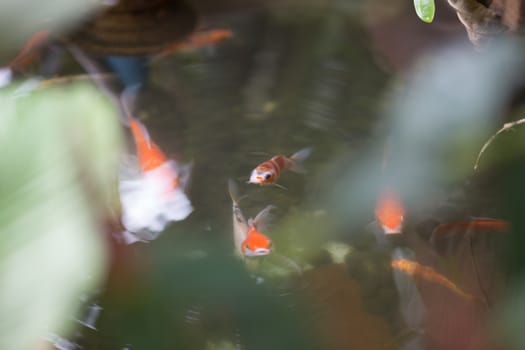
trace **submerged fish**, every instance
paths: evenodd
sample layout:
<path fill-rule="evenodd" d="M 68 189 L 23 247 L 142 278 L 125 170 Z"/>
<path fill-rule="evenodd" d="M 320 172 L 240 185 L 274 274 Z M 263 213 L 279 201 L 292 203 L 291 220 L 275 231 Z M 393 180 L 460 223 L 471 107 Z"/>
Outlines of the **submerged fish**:
<path fill-rule="evenodd" d="M 397 269 L 406 273 L 414 277 L 417 277 L 430 282 L 436 283 L 448 289 L 453 292 L 457 295 L 464 299 L 469 300 L 480 300 L 480 298 L 476 296 L 469 294 L 465 292 L 454 283 L 441 274 L 437 272 L 430 267 L 422 265 L 414 261 L 409 260 L 405 259 L 400 259 L 396 260 L 391 260 L 391 267 Z"/>
<path fill-rule="evenodd" d="M 448 223 L 438 225 L 432 232 L 432 239 L 444 238 L 444 237 L 460 232 L 465 232 L 462 230 L 471 229 L 489 229 L 501 232 L 506 232 L 510 230 L 511 226 L 510 222 L 498 219 L 482 218 L 475 218 L 471 220 Z"/>
<path fill-rule="evenodd" d="M 272 240 L 260 232 L 259 228 L 265 225 L 270 216 L 270 211 L 275 207 L 271 204 L 265 208 L 253 219 L 246 220 L 238 204 L 239 200 L 238 192 L 238 188 L 234 181 L 230 179 L 228 183 L 229 194 L 232 200 L 233 220 L 233 237 L 236 255 L 240 257 L 250 257 L 267 255 L 271 252 L 272 246 Z"/>
<path fill-rule="evenodd" d="M 282 155 L 278 155 L 273 157 L 269 160 L 262 163 L 252 170 L 248 183 L 263 185 L 275 185 L 279 186 L 276 182 L 279 177 L 281 172 L 288 169 L 289 170 L 297 172 L 304 172 L 302 162 L 311 154 L 311 148 L 305 148 L 288 157 Z"/>
<path fill-rule="evenodd" d="M 152 60 L 154 61 L 164 57 L 175 53 L 181 51 L 192 50 L 210 45 L 214 45 L 221 41 L 233 37 L 233 32 L 228 29 L 213 29 L 211 30 L 203 31 L 199 31 L 191 35 L 190 37 L 183 41 L 170 45 L 161 52 L 153 56 Z"/>
<path fill-rule="evenodd" d="M 375 215 L 385 234 L 398 234 L 402 232 L 403 221 L 405 212 L 402 202 L 398 193 L 390 188 L 385 188 L 380 195 L 375 210 Z"/>
<path fill-rule="evenodd" d="M 122 222 L 127 231 L 125 235 L 128 244 L 140 240 L 154 240 L 169 222 L 183 220 L 192 212 L 193 208 L 185 192 L 190 177 L 191 165 L 180 165 L 173 160 L 168 159 L 160 149 L 151 139 L 144 125 L 134 118 L 130 116 L 129 123 L 135 142 L 139 167 L 138 172 L 125 175 L 122 171 L 119 186 L 122 208 Z"/>
<path fill-rule="evenodd" d="M 26 42 L 19 53 L 7 64 L 7 68 L 8 67 L 15 70 L 19 70 L 25 68 L 39 57 L 38 50 L 49 40 L 50 32 L 47 30 L 40 30 L 31 35 L 31 36 Z"/>

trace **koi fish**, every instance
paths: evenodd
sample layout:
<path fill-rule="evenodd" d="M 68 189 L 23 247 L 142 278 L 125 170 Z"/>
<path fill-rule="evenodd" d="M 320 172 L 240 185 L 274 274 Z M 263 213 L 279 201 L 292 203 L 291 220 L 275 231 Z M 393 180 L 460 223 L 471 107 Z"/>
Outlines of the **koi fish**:
<path fill-rule="evenodd" d="M 403 219 L 405 211 L 402 203 L 398 194 L 390 188 L 386 188 L 380 195 L 376 206 L 375 213 L 376 217 L 382 228 L 385 234 L 398 234 L 402 232 Z"/>
<path fill-rule="evenodd" d="M 212 29 L 214 30 L 203 31 L 197 32 L 193 34 L 186 40 L 179 44 L 178 49 L 192 49 L 214 44 L 226 39 L 233 37 L 233 32 L 228 29 Z"/>
<path fill-rule="evenodd" d="M 483 218 L 478 218 L 469 221 L 465 221 L 449 223 L 441 224 L 434 229 L 432 233 L 432 238 L 434 239 L 443 238 L 456 232 L 463 232 L 467 229 L 491 229 L 500 232 L 506 232 L 510 230 L 511 226 L 510 222 L 502 220 L 497 219 Z M 458 231 L 451 231 L 455 229 L 458 229 Z"/>
<path fill-rule="evenodd" d="M 119 189 L 122 207 L 122 222 L 127 231 L 125 235 L 126 243 L 155 239 L 169 222 L 183 220 L 192 212 L 193 208 L 185 192 L 190 177 L 191 165 L 185 165 L 181 166 L 173 160 L 168 159 L 158 146 L 152 141 L 144 125 L 134 118 L 130 116 L 129 123 L 135 143 L 138 160 L 138 171 L 133 174 L 122 175 L 126 172 L 121 172 L 121 178 L 119 182 Z"/>
<path fill-rule="evenodd" d="M 253 219 L 246 220 L 238 204 L 239 200 L 238 192 L 238 188 L 234 181 L 230 179 L 228 183 L 229 194 L 232 200 L 233 222 L 233 237 L 235 249 L 235 254 L 240 257 L 252 257 L 268 255 L 271 251 L 272 247 L 272 240 L 258 230 L 269 218 L 270 211 L 275 207 L 273 205 L 269 205 L 258 213 L 256 217 Z"/>
<path fill-rule="evenodd" d="M 276 183 L 277 180 L 283 170 L 289 170 L 297 172 L 305 172 L 302 163 L 311 153 L 311 148 L 305 148 L 288 157 L 282 155 L 278 155 L 273 157 L 269 160 L 262 163 L 252 170 L 248 183 L 263 185 L 274 185 L 282 187 Z"/>
<path fill-rule="evenodd" d="M 406 273 L 414 277 L 418 277 L 429 282 L 436 283 L 450 290 L 462 298 L 468 300 L 480 300 L 480 298 L 476 296 L 469 294 L 465 292 L 454 283 L 441 274 L 437 272 L 430 267 L 422 265 L 414 261 L 409 260 L 405 259 L 400 259 L 396 260 L 391 260 L 391 267 L 397 269 Z"/>
<path fill-rule="evenodd" d="M 211 45 L 217 44 L 219 42 L 232 37 L 234 33 L 228 29 L 214 29 L 212 30 L 204 31 L 200 31 L 193 34 L 188 38 L 184 41 L 173 44 L 170 45 L 161 52 L 152 58 L 153 61 L 157 60 L 161 58 L 180 51 L 190 50 L 206 46 Z"/>
<path fill-rule="evenodd" d="M 17 70 L 17 69 L 21 69 L 27 66 L 32 62 L 36 60 L 39 56 L 37 50 L 49 39 L 50 33 L 48 30 L 41 30 L 34 33 L 27 41 L 24 45 L 20 52 L 7 64 L 7 67 Z"/>

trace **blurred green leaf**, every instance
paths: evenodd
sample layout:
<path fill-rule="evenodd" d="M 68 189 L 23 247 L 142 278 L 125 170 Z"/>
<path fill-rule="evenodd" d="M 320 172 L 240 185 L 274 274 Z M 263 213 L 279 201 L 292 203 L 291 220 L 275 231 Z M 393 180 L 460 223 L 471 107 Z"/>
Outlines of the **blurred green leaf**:
<path fill-rule="evenodd" d="M 423 21 L 427 23 L 431 23 L 433 21 L 435 13 L 435 5 L 434 0 L 414 0 L 414 4 L 415 10 L 419 18 Z"/>
<path fill-rule="evenodd" d="M 62 33 L 74 26 L 81 20 L 98 10 L 99 11 L 105 8 L 102 1 L 96 0 L 61 0 L 50 2 L 42 2 L 35 0 L 8 0 L 2 2 L 2 9 L 0 12 L 0 58 L 5 59 L 13 55 L 13 52 L 20 49 L 24 42 L 34 33 L 41 30 L 48 30 L 54 33 Z"/>
<path fill-rule="evenodd" d="M 79 306 L 81 296 L 99 283 L 106 263 L 101 224 L 103 209 L 111 205 L 102 194 L 110 193 L 115 179 L 121 140 L 115 114 L 105 99 L 91 86 L 83 84 L 36 90 L 20 96 L 10 90 L 1 92 L 0 146 L 4 152 L 0 160 L 0 239 L 0 349 L 30 349 L 43 339 L 47 332 L 61 332 L 67 320 L 74 316 Z"/>

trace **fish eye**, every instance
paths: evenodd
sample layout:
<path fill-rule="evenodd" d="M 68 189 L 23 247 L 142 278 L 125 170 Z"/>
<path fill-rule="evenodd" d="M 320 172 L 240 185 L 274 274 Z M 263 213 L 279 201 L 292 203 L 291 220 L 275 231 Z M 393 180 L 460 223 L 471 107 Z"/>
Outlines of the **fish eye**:
<path fill-rule="evenodd" d="M 269 173 L 267 173 L 264 177 L 264 179 L 268 180 L 269 179 L 273 176 Z"/>

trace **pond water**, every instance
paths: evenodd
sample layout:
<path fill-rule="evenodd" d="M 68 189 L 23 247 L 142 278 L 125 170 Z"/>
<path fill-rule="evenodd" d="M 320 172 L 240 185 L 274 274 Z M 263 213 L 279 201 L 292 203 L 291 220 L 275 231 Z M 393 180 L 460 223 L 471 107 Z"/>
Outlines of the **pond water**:
<path fill-rule="evenodd" d="M 510 205 L 518 195 L 511 190 L 520 178 L 508 163 L 485 167 L 479 172 L 469 171 L 483 142 L 512 114 L 490 120 L 491 129 L 461 134 L 459 139 L 449 138 L 439 125 L 400 133 L 396 118 L 395 95 L 413 80 L 412 70 L 427 49 L 460 42 L 472 53 L 461 25 L 448 8 L 439 6 L 440 15 L 433 24 L 421 24 L 410 6 L 396 3 L 391 13 L 372 1 L 358 4 L 338 2 L 231 9 L 206 14 L 202 20 L 208 28 L 228 28 L 234 35 L 209 46 L 168 55 L 146 62 L 144 84 L 137 97 L 135 115 L 145 125 L 151 138 L 167 156 L 181 163 L 192 163 L 191 181 L 186 191 L 194 209 L 186 219 L 169 224 L 156 240 L 122 245 L 119 226 L 114 224 L 108 237 L 111 261 L 104 284 L 85 300 L 81 325 L 66 343 L 52 340 L 57 348 L 76 349 L 500 349 L 501 344 L 491 329 L 493 312 L 502 304 L 511 271 L 521 271 L 517 248 L 509 249 L 511 227 L 519 227 L 520 204 Z M 238 204 L 247 219 L 269 205 L 275 205 L 271 222 L 263 232 L 273 243 L 270 255 L 243 259 L 234 254 L 232 204 L 228 189 L 229 178 L 238 184 L 242 198 Z M 313 152 L 304 162 L 305 173 L 284 171 L 277 182 L 283 187 L 247 184 L 252 169 L 276 155 L 288 155 L 310 146 Z M 402 211 L 402 229 L 397 233 L 385 234 L 376 218 L 378 199 L 390 188 L 400 195 L 391 205 Z M 436 136 L 453 149 L 434 149 L 424 141 Z M 445 97 L 429 108 L 443 111 L 457 106 Z M 123 126 L 130 155 L 136 151 L 129 129 Z M 428 171 L 434 175 L 425 182 L 421 180 Z M 502 258 L 515 259 L 514 266 Z M 426 156 L 409 158 L 418 152 Z"/>

